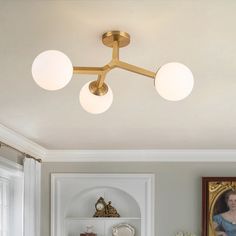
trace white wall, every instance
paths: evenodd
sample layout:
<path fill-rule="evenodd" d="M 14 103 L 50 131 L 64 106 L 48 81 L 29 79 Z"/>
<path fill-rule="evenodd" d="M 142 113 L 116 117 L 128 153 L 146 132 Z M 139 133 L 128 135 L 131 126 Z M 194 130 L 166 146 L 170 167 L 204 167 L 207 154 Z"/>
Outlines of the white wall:
<path fill-rule="evenodd" d="M 84 173 L 154 173 L 156 176 L 155 185 L 156 183 L 156 203 L 155 210 L 156 214 L 155 218 L 156 226 L 156 236 L 174 236 L 174 233 L 179 230 L 183 230 L 195 232 L 199 236 L 201 232 L 201 176 L 236 176 L 236 163 L 160 163 L 156 162 L 140 163 L 80 163 L 64 163 L 42 163 L 42 236 L 50 236 L 50 173 L 61 173 L 65 172 Z"/>

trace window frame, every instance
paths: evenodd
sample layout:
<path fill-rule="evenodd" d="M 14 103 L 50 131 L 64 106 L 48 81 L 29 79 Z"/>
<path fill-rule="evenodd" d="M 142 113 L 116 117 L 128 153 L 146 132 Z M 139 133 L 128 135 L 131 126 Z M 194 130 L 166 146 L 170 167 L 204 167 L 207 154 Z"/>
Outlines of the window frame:
<path fill-rule="evenodd" d="M 23 192 L 24 186 L 24 179 L 23 166 L 19 164 L 9 160 L 1 156 L 0 157 L 0 178 L 8 182 L 9 184 L 9 189 L 8 194 L 9 202 L 8 217 L 9 221 L 8 228 L 8 232 L 9 232 L 7 236 L 13 236 L 17 235 L 19 236 L 23 236 L 23 202 L 24 190 Z M 9 227 L 13 225 L 15 226 L 13 227 Z"/>

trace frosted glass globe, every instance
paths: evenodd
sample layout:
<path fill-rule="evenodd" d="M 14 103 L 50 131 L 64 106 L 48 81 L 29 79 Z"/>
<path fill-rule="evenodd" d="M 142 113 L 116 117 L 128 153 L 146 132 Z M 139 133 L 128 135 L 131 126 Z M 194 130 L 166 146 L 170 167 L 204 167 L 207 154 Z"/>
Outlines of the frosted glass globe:
<path fill-rule="evenodd" d="M 107 84 L 108 88 L 108 92 L 105 95 L 101 96 L 95 95 L 89 91 L 89 84 L 93 81 L 90 81 L 83 86 L 80 92 L 80 96 L 79 97 L 81 105 L 85 111 L 86 111 L 93 114 L 97 114 L 105 112 L 111 105 L 113 100 L 113 94 L 111 89 Z"/>
<path fill-rule="evenodd" d="M 159 94 L 164 98 L 171 101 L 178 101 L 183 99 L 188 96 L 191 92 L 194 84 L 193 75 L 189 68 L 184 65 L 180 63 L 174 62 L 170 63 L 168 63 L 162 66 L 158 71 L 155 78 L 155 87 Z"/>
<path fill-rule="evenodd" d="M 49 50 L 41 53 L 36 57 L 32 65 L 32 74 L 35 81 L 38 85 L 44 89 L 49 90 L 57 90 L 62 88 L 66 86 L 70 81 L 72 77 L 73 73 L 73 67 L 71 62 L 69 58 L 63 53 L 59 51 L 53 50 Z"/>

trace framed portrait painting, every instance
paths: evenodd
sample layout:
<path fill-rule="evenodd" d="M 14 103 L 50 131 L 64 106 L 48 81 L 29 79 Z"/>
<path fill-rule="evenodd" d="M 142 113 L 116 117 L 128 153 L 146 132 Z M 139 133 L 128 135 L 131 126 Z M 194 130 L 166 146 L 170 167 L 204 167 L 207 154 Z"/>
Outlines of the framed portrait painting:
<path fill-rule="evenodd" d="M 202 236 L 236 236 L 236 177 L 202 177 Z"/>

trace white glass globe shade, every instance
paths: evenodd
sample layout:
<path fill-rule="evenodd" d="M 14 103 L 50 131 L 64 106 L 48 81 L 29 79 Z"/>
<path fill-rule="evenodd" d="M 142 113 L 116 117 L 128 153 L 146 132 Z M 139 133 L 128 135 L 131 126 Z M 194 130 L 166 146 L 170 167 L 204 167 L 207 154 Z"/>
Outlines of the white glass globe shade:
<path fill-rule="evenodd" d="M 73 67 L 71 62 L 69 58 L 63 53 L 59 51 L 53 50 L 49 50 L 43 52 L 36 57 L 32 65 L 32 74 L 35 81 L 38 85 L 44 89 L 49 90 L 56 90 L 60 89 L 64 87 L 68 84 L 72 77 L 73 73 Z"/>
<path fill-rule="evenodd" d="M 170 63 L 168 63 L 162 66 L 158 71 L 155 78 L 155 87 L 159 94 L 164 98 L 171 101 L 178 101 L 183 99 L 188 96 L 191 92 L 193 87 L 194 82 L 193 75 L 189 68 L 184 65 L 180 63 L 174 62 Z"/>
<path fill-rule="evenodd" d="M 113 94 L 111 89 L 107 84 L 108 88 L 108 92 L 105 95 L 101 96 L 95 95 L 89 91 L 89 84 L 93 81 L 90 81 L 83 86 L 80 92 L 79 100 L 80 98 L 80 103 L 84 110 L 88 112 L 93 114 L 97 114 L 105 112 L 111 105 L 113 100 Z"/>

